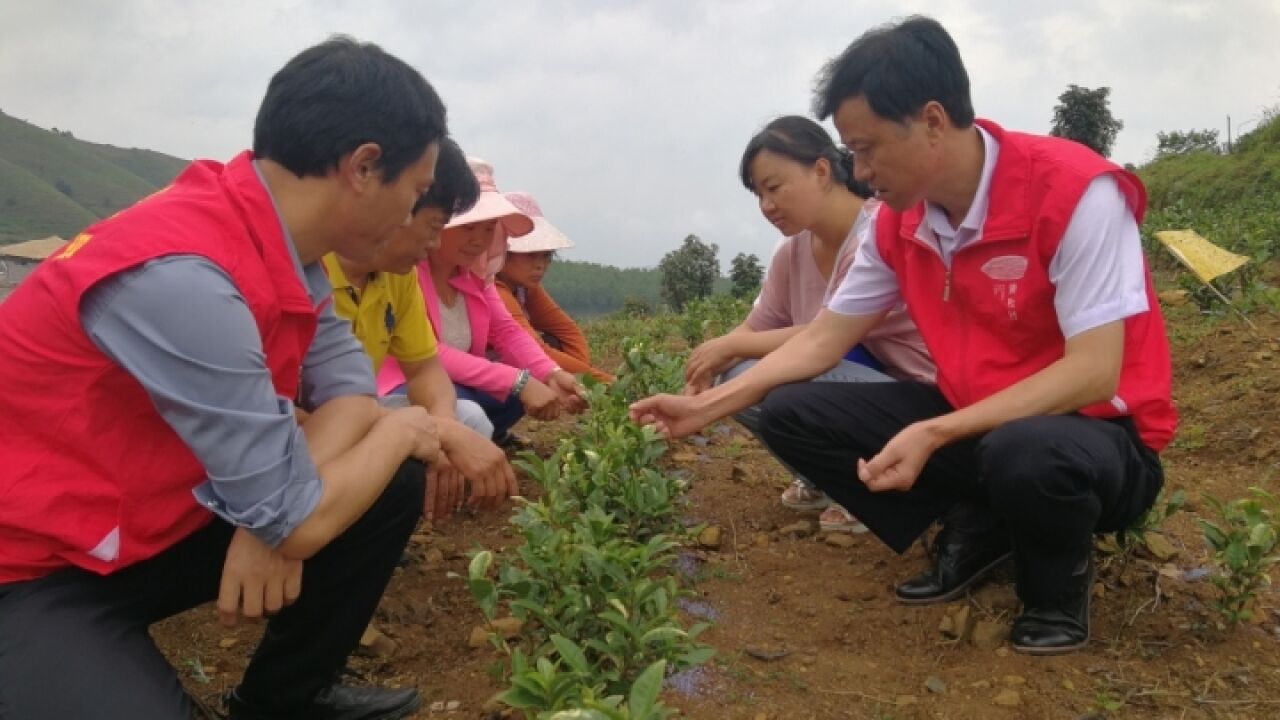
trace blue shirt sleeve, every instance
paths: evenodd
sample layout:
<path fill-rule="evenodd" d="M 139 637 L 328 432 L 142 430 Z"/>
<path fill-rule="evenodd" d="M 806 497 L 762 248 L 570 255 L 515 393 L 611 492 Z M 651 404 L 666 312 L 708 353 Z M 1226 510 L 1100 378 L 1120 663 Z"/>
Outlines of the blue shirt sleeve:
<path fill-rule="evenodd" d="M 81 323 L 89 337 L 109 357 L 134 376 L 150 396 L 159 413 L 193 452 L 207 471 L 207 480 L 193 491 L 197 500 L 229 523 L 247 529 L 270 546 L 276 547 L 316 508 L 323 488 L 303 433 L 296 422 L 291 399 L 276 395 L 257 326 L 246 302 L 229 277 L 210 261 L 192 256 L 167 256 L 107 279 L 87 293 L 81 304 Z M 319 376 L 340 352 L 307 360 L 314 386 L 331 387 Z"/>
<path fill-rule="evenodd" d="M 314 303 L 324 302 L 324 306 L 318 318 L 316 333 L 303 364 L 299 405 L 310 412 L 336 397 L 355 395 L 377 396 L 373 374 L 371 360 L 353 334 L 350 322 L 337 316 L 331 300 L 332 287 L 321 263 L 315 262 L 303 270 L 303 277 Z"/>

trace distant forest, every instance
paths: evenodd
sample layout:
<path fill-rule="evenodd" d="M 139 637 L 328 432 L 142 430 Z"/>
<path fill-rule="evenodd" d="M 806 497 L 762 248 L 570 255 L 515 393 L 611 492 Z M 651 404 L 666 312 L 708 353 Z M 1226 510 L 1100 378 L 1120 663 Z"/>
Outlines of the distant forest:
<path fill-rule="evenodd" d="M 610 313 L 619 310 L 627 299 L 639 300 L 656 309 L 662 301 L 660 295 L 661 273 L 655 268 L 620 268 L 595 263 L 566 260 L 555 260 L 542 283 L 562 308 L 577 318 L 586 318 Z M 730 284 L 728 278 L 719 278 L 714 289 L 719 293 L 727 292 Z"/>

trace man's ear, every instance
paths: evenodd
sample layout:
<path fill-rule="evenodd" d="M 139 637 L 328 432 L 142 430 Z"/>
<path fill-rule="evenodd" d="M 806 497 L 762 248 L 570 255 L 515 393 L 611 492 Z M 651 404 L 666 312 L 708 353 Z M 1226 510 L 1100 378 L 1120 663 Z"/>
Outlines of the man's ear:
<path fill-rule="evenodd" d="M 373 183 L 381 181 L 381 159 L 382 151 L 379 145 L 375 143 L 365 143 L 356 148 L 339 161 L 339 171 L 345 184 L 358 191 L 362 191 Z"/>
<path fill-rule="evenodd" d="M 953 126 L 945 108 L 937 101 L 930 101 L 921 108 L 918 121 L 923 123 L 930 138 L 935 139 L 939 138 Z"/>

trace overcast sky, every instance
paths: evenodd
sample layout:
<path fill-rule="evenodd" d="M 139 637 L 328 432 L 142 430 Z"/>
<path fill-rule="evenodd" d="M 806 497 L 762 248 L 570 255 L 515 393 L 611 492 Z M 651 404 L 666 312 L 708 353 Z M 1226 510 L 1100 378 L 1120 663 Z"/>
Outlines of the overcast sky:
<path fill-rule="evenodd" d="M 1139 163 L 1150 157 L 1158 130 L 1224 127 L 1229 113 L 1237 130 L 1280 101 L 1280 0 L 1036 0 L 897 2 L 777 0 L 610 2 L 602 0 L 444 1 L 229 0 L 196 3 L 171 0 L 0 0 L 0 110 L 41 126 L 69 129 L 82 139 L 158 150 L 182 157 L 227 158 L 250 143 L 253 116 L 270 77 L 293 54 L 337 31 L 379 44 L 421 70 L 448 103 L 450 128 L 466 151 L 493 162 L 500 189 L 532 191 L 550 219 L 578 244 L 564 257 L 628 266 L 652 266 L 690 232 L 719 245 L 722 270 L 739 250 L 766 257 L 778 239 L 736 177 L 738 159 L 748 138 L 774 115 L 808 112 L 812 78 L 823 62 L 868 28 L 916 11 L 938 18 L 955 37 L 969 70 L 977 113 L 1015 129 L 1047 133 L 1057 96 L 1070 84 L 1112 87 L 1111 110 L 1124 124 L 1113 158 Z"/>

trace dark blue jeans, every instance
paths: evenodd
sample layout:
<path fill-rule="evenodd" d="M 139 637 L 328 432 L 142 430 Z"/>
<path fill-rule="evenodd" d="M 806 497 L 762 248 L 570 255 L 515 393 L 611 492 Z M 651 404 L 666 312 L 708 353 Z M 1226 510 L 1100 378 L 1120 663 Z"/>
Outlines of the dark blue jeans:
<path fill-rule="evenodd" d="M 483 409 L 493 426 L 493 439 L 501 438 L 524 416 L 524 408 L 518 396 L 509 395 L 506 401 L 500 401 L 488 393 L 463 385 L 455 384 L 456 393 L 459 400 L 468 400 L 476 403 Z"/>

